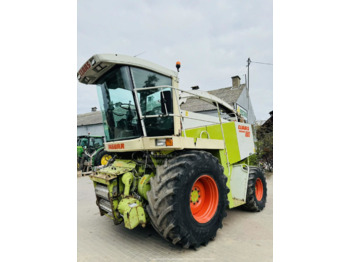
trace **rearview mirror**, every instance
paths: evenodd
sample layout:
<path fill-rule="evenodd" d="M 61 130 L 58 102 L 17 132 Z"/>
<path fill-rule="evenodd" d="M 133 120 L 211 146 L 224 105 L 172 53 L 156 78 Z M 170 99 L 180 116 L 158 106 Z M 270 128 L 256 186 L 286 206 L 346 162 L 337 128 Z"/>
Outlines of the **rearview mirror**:
<path fill-rule="evenodd" d="M 160 95 L 161 97 L 161 108 L 162 114 L 168 114 L 173 113 L 173 103 L 171 93 L 171 91 L 162 91 Z"/>

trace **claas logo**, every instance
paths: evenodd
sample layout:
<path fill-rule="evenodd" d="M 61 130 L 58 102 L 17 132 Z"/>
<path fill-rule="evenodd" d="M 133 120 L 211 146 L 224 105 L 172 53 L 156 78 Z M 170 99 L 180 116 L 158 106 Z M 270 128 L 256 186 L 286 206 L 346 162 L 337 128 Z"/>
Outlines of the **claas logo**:
<path fill-rule="evenodd" d="M 250 137 L 250 135 L 249 126 L 238 125 L 238 129 L 240 133 L 245 133 L 245 137 Z"/>
<path fill-rule="evenodd" d="M 79 71 L 80 76 L 83 76 L 90 67 L 91 69 L 91 65 L 89 61 L 84 64 L 84 65 Z"/>
<path fill-rule="evenodd" d="M 124 149 L 124 143 L 119 143 L 121 144 L 112 144 L 108 145 L 108 148 L 111 149 Z"/>
<path fill-rule="evenodd" d="M 245 126 L 239 125 L 238 128 L 240 130 L 245 130 L 249 131 L 249 126 Z"/>

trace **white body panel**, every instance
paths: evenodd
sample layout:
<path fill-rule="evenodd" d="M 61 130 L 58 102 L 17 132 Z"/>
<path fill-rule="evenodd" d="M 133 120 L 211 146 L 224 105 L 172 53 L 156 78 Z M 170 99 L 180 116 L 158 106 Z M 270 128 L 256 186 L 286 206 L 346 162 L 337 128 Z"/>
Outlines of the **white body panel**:
<path fill-rule="evenodd" d="M 249 170 L 247 166 L 246 169 L 242 169 L 244 165 L 236 165 L 232 167 L 232 168 L 230 184 L 231 193 L 234 200 L 246 202 L 247 182 L 248 184 Z"/>
<path fill-rule="evenodd" d="M 235 124 L 237 137 L 240 154 L 241 159 L 243 159 L 249 156 L 250 155 L 255 153 L 255 149 L 253 135 L 252 128 L 250 124 L 249 124 L 237 122 Z"/>

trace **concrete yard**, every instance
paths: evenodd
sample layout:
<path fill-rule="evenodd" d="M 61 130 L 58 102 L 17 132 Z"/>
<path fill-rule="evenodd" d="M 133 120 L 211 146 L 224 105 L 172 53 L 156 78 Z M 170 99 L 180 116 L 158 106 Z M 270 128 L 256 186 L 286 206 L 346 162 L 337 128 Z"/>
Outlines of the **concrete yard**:
<path fill-rule="evenodd" d="M 112 220 L 107 217 L 101 217 L 95 202 L 96 201 L 92 182 L 88 177 L 78 177 L 77 182 L 78 201 L 77 212 L 77 255 L 78 261 L 199 261 L 212 261 L 263 262 L 272 261 L 273 235 L 273 175 L 267 175 L 267 180 L 268 194 L 266 207 L 261 213 L 251 213 L 237 209 L 227 210 L 227 216 L 223 222 L 223 228 L 218 230 L 217 235 L 214 241 L 210 241 L 207 246 L 201 246 L 198 250 L 188 249 L 184 249 L 172 245 L 160 237 L 151 226 L 144 228 L 138 227 L 133 230 L 126 229 L 122 223 L 118 226 L 114 225 Z"/>

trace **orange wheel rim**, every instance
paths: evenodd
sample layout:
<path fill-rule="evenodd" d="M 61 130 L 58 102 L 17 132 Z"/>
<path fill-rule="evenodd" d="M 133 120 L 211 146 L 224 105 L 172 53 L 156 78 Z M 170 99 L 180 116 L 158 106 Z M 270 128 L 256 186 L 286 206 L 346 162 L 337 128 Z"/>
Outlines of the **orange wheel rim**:
<path fill-rule="evenodd" d="M 218 189 L 216 183 L 213 178 L 207 175 L 202 175 L 197 179 L 193 185 L 190 195 L 190 206 L 192 215 L 197 222 L 202 223 L 206 223 L 212 219 L 216 212 L 218 205 L 219 200 L 219 196 Z"/>
<path fill-rule="evenodd" d="M 260 200 L 262 199 L 264 190 L 263 189 L 263 184 L 260 178 L 257 178 L 257 179 L 255 183 L 255 192 L 256 198 L 258 201 L 262 201 Z"/>

